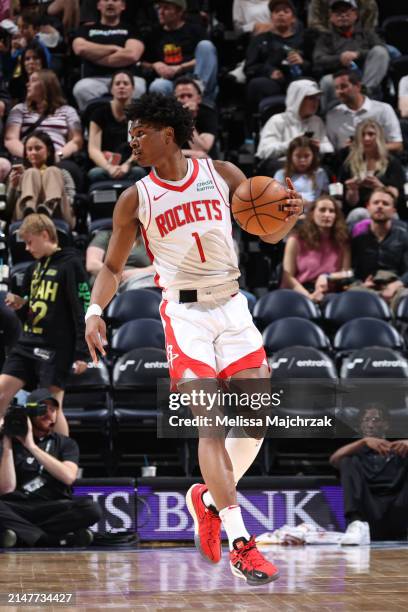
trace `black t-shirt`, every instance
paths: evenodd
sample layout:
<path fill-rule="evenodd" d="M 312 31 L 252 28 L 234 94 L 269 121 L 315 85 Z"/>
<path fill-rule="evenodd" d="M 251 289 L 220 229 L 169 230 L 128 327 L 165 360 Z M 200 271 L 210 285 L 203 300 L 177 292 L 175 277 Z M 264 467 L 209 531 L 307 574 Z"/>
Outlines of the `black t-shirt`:
<path fill-rule="evenodd" d="M 122 155 L 122 162 L 126 161 L 131 156 L 131 149 L 128 143 L 128 124 L 126 119 L 122 121 L 117 121 L 113 114 L 110 101 L 94 110 L 89 120 L 96 123 L 102 131 L 101 150 L 119 153 Z"/>
<path fill-rule="evenodd" d="M 35 499 L 54 500 L 72 497 L 71 487 L 65 484 L 48 473 L 45 468 L 41 469 L 41 465 L 27 449 L 17 440 L 13 438 L 13 453 L 17 483 L 15 491 L 1 497 L 2 500 L 23 499 Z M 60 461 L 69 461 L 78 465 L 79 463 L 79 450 L 78 445 L 75 440 L 54 432 L 40 440 L 36 440 L 36 444 L 43 450 Z M 45 484 L 40 488 L 27 495 L 22 488 L 25 484 L 36 478 L 38 475 L 45 480 Z M 2 446 L 0 442 L 0 456 L 2 452 Z"/>
<path fill-rule="evenodd" d="M 121 22 L 116 26 L 112 26 L 104 25 L 99 22 L 92 25 L 83 25 L 76 31 L 76 36 L 97 44 L 116 45 L 121 47 L 125 47 L 126 42 L 130 39 L 142 40 L 140 36 L 132 26 Z M 111 67 L 99 65 L 84 59 L 83 66 L 82 77 L 110 77 L 116 69 Z M 135 64 L 132 62 L 126 67 L 132 70 Z"/>
<path fill-rule="evenodd" d="M 218 131 L 218 120 L 217 113 L 215 110 L 204 104 L 201 104 L 195 121 L 195 126 L 198 134 L 207 133 L 211 134 L 215 136 L 214 144 L 208 153 L 209 157 L 213 158 L 216 154 L 216 139 Z M 190 147 L 189 143 L 185 143 L 182 148 L 185 149 L 189 149 Z"/>
<path fill-rule="evenodd" d="M 353 238 L 351 243 L 352 253 L 352 266 L 354 270 L 356 278 L 363 281 L 370 275 L 374 275 L 379 270 L 394 271 L 406 285 L 408 281 L 408 231 L 404 228 L 393 224 L 390 231 L 382 241 L 378 241 L 374 233 L 370 230 Z"/>
<path fill-rule="evenodd" d="M 176 66 L 194 59 L 195 48 L 200 41 L 207 38 L 205 31 L 201 26 L 185 22 L 178 30 L 167 31 L 160 27 L 154 30 L 146 45 L 146 51 L 147 59 L 152 62 L 160 61 L 172 66 Z"/>

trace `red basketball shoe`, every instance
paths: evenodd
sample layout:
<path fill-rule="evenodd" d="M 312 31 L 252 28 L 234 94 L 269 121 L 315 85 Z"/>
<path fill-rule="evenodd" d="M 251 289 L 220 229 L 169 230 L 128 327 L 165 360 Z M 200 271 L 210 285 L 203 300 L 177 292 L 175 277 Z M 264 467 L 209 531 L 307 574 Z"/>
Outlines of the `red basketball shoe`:
<path fill-rule="evenodd" d="M 233 544 L 234 550 L 230 551 L 230 564 L 231 570 L 234 576 L 245 579 L 249 585 L 262 585 L 275 580 L 279 577 L 279 571 L 273 564 L 266 560 L 264 556 L 258 550 L 253 536 L 249 541 L 242 537 L 235 540 Z"/>
<path fill-rule="evenodd" d="M 219 563 L 221 556 L 221 521 L 218 515 L 210 509 L 206 507 L 202 499 L 202 495 L 208 490 L 205 484 L 194 484 L 188 491 L 186 495 L 186 501 L 188 509 L 194 521 L 194 529 L 195 533 L 194 538 L 196 547 L 204 558 L 212 563 Z"/>

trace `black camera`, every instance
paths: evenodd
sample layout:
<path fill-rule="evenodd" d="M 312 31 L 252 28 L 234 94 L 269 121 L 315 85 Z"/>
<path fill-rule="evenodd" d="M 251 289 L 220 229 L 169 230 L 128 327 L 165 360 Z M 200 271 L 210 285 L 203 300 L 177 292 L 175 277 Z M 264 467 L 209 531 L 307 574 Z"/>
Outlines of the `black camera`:
<path fill-rule="evenodd" d="M 27 417 L 35 417 L 44 415 L 47 411 L 47 406 L 44 402 L 34 403 L 27 406 L 21 406 L 14 401 L 9 407 L 5 415 L 3 425 L 1 432 L 4 435 L 11 437 L 20 436 L 24 438 L 28 433 Z"/>

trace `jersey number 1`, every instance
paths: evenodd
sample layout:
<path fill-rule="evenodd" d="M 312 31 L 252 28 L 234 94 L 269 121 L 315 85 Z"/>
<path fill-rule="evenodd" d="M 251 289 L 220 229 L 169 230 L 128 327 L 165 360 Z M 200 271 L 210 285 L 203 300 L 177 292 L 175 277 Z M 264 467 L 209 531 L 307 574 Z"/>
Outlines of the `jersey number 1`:
<path fill-rule="evenodd" d="M 193 231 L 192 236 L 195 238 L 196 242 L 200 257 L 202 262 L 205 262 L 206 260 L 204 253 L 204 252 L 200 238 L 198 233 Z"/>

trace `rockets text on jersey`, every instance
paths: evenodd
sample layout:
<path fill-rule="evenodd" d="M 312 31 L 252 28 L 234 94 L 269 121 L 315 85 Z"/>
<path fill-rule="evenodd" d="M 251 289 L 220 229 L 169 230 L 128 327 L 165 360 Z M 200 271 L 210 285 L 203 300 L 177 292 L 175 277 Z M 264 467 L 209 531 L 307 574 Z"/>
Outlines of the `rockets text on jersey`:
<path fill-rule="evenodd" d="M 150 174 L 136 183 L 139 199 L 139 217 L 147 251 L 156 269 L 156 283 L 166 289 L 196 289 L 204 287 L 211 287 L 235 280 L 239 277 L 238 263 L 232 237 L 232 229 L 228 186 L 222 177 L 216 171 L 211 159 L 188 159 L 188 168 L 186 176 L 180 181 L 169 181 L 161 179 L 153 169 Z"/>

